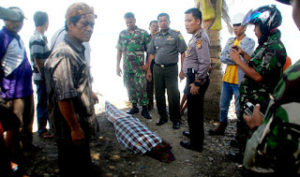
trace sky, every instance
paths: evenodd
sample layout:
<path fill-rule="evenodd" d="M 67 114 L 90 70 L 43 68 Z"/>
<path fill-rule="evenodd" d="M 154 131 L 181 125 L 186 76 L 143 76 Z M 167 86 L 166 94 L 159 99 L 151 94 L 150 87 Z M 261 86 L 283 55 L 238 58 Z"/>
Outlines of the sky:
<path fill-rule="evenodd" d="M 94 33 L 90 42 L 91 48 L 91 71 L 94 78 L 93 88 L 96 92 L 100 92 L 105 98 L 113 102 L 114 100 L 127 99 L 127 92 L 123 85 L 123 80 L 116 75 L 116 44 L 120 30 L 127 29 L 123 17 L 125 13 L 130 11 L 135 14 L 137 22 L 137 26 L 148 31 L 148 26 L 150 21 L 156 19 L 157 15 L 162 12 L 166 12 L 170 15 L 171 21 L 170 28 L 181 31 L 187 43 L 192 36 L 185 32 L 184 21 L 184 11 L 194 6 L 194 0 L 153 0 L 149 1 L 143 0 L 85 0 L 84 2 L 94 7 L 95 11 L 98 16 L 95 23 Z M 34 28 L 33 15 L 37 10 L 48 12 L 50 23 L 49 30 L 45 33 L 49 40 L 50 40 L 55 31 L 64 25 L 65 18 L 64 18 L 66 10 L 70 4 L 81 1 L 71 0 L 1 0 L 0 6 L 6 7 L 13 6 L 18 6 L 24 11 L 26 18 L 23 28 L 20 33 L 24 43 L 28 46 L 30 36 L 34 33 Z M 294 64 L 299 58 L 296 43 L 300 41 L 300 34 L 291 17 L 291 7 L 275 2 L 275 0 L 226 0 L 229 7 L 229 15 L 231 16 L 237 13 L 241 12 L 245 14 L 252 8 L 256 8 L 262 5 L 271 4 L 276 4 L 282 13 L 283 19 L 283 23 L 279 29 L 282 31 L 282 40 L 286 47 L 288 53 Z M 223 48 L 228 38 L 232 36 L 228 32 L 225 24 L 221 32 L 221 40 Z M 247 30 L 247 35 L 257 41 L 253 31 L 253 27 L 249 26 Z M 180 90 L 183 89 L 184 84 L 180 83 Z M 3 22 L 0 20 L 0 26 L 3 26 Z"/>

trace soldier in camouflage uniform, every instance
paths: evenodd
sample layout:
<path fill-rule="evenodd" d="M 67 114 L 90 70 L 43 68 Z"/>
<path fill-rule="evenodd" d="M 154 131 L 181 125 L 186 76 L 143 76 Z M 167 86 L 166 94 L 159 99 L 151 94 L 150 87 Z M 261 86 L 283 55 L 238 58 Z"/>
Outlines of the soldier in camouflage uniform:
<path fill-rule="evenodd" d="M 274 172 L 279 176 L 283 174 L 286 176 L 300 176 L 300 154 L 299 156 L 300 148 L 300 121 L 299 116 L 300 112 L 299 107 L 300 109 L 300 59 L 292 66 L 288 68 L 274 90 L 273 98 L 269 105 L 269 107 L 264 120 L 262 115 L 259 113 L 260 109 L 260 105 L 256 105 L 252 116 L 244 115 L 244 118 L 250 128 L 253 128 L 259 126 L 247 143 L 243 164 L 248 169 L 254 170 L 258 167 Z M 300 0 L 276 0 L 285 4 L 292 4 L 293 8 L 293 17 L 299 30 L 300 30 Z M 253 145 L 258 136 L 259 141 L 256 146 L 253 147 Z M 251 157 L 251 146 L 254 151 Z"/>
<path fill-rule="evenodd" d="M 260 109 L 260 105 L 257 105 L 252 116 L 244 115 L 244 118 L 250 128 L 253 128 L 260 125 L 260 126 L 253 134 L 247 144 L 244 159 L 244 164 L 246 168 L 254 170 L 253 167 L 258 166 L 267 169 L 272 169 L 269 171 L 281 174 L 283 173 L 288 176 L 296 176 L 297 171 L 299 170 L 300 161 L 300 153 L 299 155 L 300 147 L 300 121 L 299 116 L 300 112 L 299 107 L 300 109 L 300 60 L 289 68 L 286 71 L 274 90 L 273 98 L 270 102 L 268 110 L 265 119 L 263 119 L 262 114 L 259 113 Z M 257 143 L 256 150 L 252 157 L 248 155 L 251 154 L 251 149 L 257 137 L 261 140 L 260 143 Z M 268 132 L 265 134 L 262 132 Z"/>
<path fill-rule="evenodd" d="M 270 99 L 270 95 L 281 77 L 286 58 L 286 51 L 284 46 L 280 40 L 280 31 L 276 28 L 281 25 L 282 18 L 279 10 L 273 5 L 261 7 L 254 11 L 251 10 L 246 16 L 243 23 L 245 24 L 250 23 L 255 25 L 255 33 L 258 38 L 259 45 L 254 52 L 251 57 L 245 52 L 240 49 L 232 49 L 230 55 L 234 62 L 242 69 L 245 74 L 245 76 L 240 86 L 240 104 L 241 108 L 238 119 L 236 140 L 240 151 L 230 153 L 230 157 L 232 157 L 238 161 L 242 160 L 242 153 L 244 150 L 249 130 L 243 119 L 245 103 L 250 102 L 253 104 L 260 104 L 262 113 L 265 113 L 267 107 Z M 241 61 L 240 54 L 248 63 L 248 65 Z M 267 17 L 263 14 L 270 14 Z"/>
<path fill-rule="evenodd" d="M 132 109 L 127 113 L 132 114 L 140 112 L 136 104 L 142 105 L 142 116 L 147 119 L 151 119 L 151 116 L 148 111 L 147 104 L 148 106 L 148 101 L 146 89 L 146 75 L 144 63 L 144 55 L 147 50 L 147 46 L 150 41 L 149 34 L 145 30 L 138 28 L 135 24 L 136 21 L 133 13 L 129 12 L 124 16 L 128 29 L 124 30 L 120 33 L 118 42 L 117 47 L 118 52 L 117 55 L 117 75 L 121 76 L 120 75 L 122 71 L 120 67 L 120 62 L 123 55 L 124 60 L 123 63 L 123 75 L 124 83 L 128 91 L 129 99 L 132 104 Z"/>

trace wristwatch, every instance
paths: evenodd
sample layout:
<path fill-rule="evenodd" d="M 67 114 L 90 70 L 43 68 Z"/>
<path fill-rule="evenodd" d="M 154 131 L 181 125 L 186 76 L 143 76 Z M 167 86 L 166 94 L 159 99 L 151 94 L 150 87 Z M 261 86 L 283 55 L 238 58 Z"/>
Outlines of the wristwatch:
<path fill-rule="evenodd" d="M 202 85 L 204 84 L 200 84 L 203 82 L 199 82 L 195 81 L 194 84 L 196 87 L 200 87 Z"/>

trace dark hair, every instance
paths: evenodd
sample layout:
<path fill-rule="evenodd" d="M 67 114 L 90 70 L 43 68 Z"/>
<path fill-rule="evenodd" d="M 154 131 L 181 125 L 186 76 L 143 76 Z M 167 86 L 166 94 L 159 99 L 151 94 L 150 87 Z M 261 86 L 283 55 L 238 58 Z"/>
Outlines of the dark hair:
<path fill-rule="evenodd" d="M 77 15 L 79 16 L 73 16 L 69 18 L 69 20 L 72 24 L 76 25 L 77 22 L 81 19 L 81 15 Z M 66 31 L 68 31 L 67 20 L 65 22 L 65 27 Z"/>
<path fill-rule="evenodd" d="M 202 14 L 200 10 L 196 8 L 192 8 L 188 9 L 186 12 L 185 10 L 185 14 L 190 14 L 190 12 L 195 19 L 200 19 L 201 23 L 202 21 Z"/>
<path fill-rule="evenodd" d="M 168 14 L 166 13 L 160 13 L 157 18 L 159 21 L 159 18 L 164 16 L 167 17 L 167 18 L 170 22 L 170 18 Z"/>
<path fill-rule="evenodd" d="M 152 20 L 149 25 L 149 27 L 154 23 L 158 23 L 158 21 L 156 20 Z"/>
<path fill-rule="evenodd" d="M 34 17 L 33 15 L 35 25 L 36 27 L 41 26 L 43 26 L 47 21 L 48 23 L 48 14 L 46 12 L 38 11 L 36 13 L 35 11 Z"/>
<path fill-rule="evenodd" d="M 135 18 L 134 14 L 131 12 L 127 12 L 124 16 L 125 19 L 134 18 Z"/>

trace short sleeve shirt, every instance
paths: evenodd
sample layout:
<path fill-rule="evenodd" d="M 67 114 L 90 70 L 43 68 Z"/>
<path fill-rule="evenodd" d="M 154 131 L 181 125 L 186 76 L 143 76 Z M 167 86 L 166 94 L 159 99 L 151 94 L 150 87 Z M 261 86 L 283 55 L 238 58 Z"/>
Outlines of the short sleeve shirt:
<path fill-rule="evenodd" d="M 47 90 L 49 97 L 49 105 L 50 109 L 49 114 L 55 122 L 55 125 L 59 124 L 59 122 L 63 121 L 63 117 L 59 109 L 58 105 L 58 101 L 67 99 L 71 99 L 73 103 L 75 110 L 76 114 L 78 115 L 79 121 L 88 121 L 90 117 L 92 117 L 94 113 L 94 104 L 92 96 L 92 90 L 90 73 L 88 65 L 84 58 L 84 46 L 78 43 L 70 38 L 66 34 L 64 42 L 59 43 L 52 53 L 48 59 L 45 64 L 45 75 Z"/>
<path fill-rule="evenodd" d="M 209 41 L 209 40 L 208 36 L 204 30 L 205 29 L 200 29 L 199 31 L 194 34 L 193 34 L 192 38 L 189 42 L 188 47 L 185 53 L 185 58 L 183 64 L 183 71 L 186 75 L 187 73 L 188 68 L 193 68 L 194 70 L 197 74 L 196 78 L 199 79 L 204 79 L 207 75 L 210 65 Z"/>
<path fill-rule="evenodd" d="M 11 99 L 22 98 L 26 96 L 29 96 L 33 94 L 32 79 L 32 69 L 30 64 L 28 60 L 24 44 L 22 40 L 18 34 L 10 31 L 6 27 L 2 27 L 4 28 L 0 32 L 0 77 L 1 97 L 8 100 Z"/>
<path fill-rule="evenodd" d="M 123 66 L 124 72 L 133 73 L 134 73 L 141 70 L 141 66 L 143 66 L 145 62 L 145 53 L 147 50 L 147 45 L 148 47 L 150 41 L 150 37 L 148 33 L 144 30 L 137 27 L 136 27 L 133 32 L 134 33 L 129 33 L 129 31 L 127 30 L 123 30 L 119 35 L 118 43 L 117 45 L 117 49 L 122 51 L 123 55 L 123 61 L 124 59 Z"/>
<path fill-rule="evenodd" d="M 175 31 L 175 30 L 170 29 L 164 33 L 161 31 L 156 35 L 155 35 L 151 41 L 149 46 L 148 53 L 155 55 L 155 63 L 160 64 L 173 64 L 178 62 L 178 53 L 184 53 L 187 47 L 186 44 L 182 35 L 179 31 Z"/>
<path fill-rule="evenodd" d="M 33 79 L 36 80 L 43 80 L 41 75 L 38 71 L 38 69 L 34 61 L 36 59 L 41 59 L 45 61 L 49 56 L 50 52 L 48 45 L 47 37 L 41 33 L 37 31 L 35 31 L 33 35 L 30 39 L 29 45 L 31 56 L 31 61 L 33 68 Z"/>

